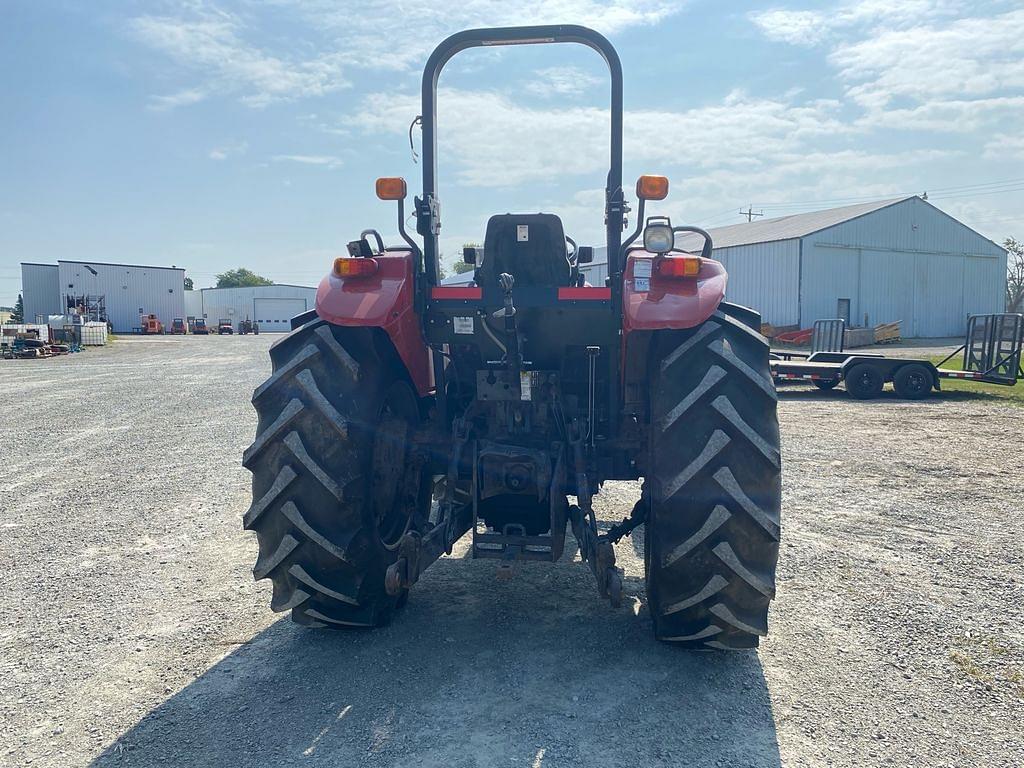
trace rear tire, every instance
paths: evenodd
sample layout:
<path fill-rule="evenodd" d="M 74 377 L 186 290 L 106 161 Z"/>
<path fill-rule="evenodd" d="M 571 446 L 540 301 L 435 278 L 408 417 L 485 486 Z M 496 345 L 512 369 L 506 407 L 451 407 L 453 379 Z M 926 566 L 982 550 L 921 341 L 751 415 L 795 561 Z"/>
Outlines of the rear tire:
<path fill-rule="evenodd" d="M 388 622 L 407 595 L 387 595 L 384 585 L 385 570 L 397 557 L 396 542 L 407 529 L 421 526 L 429 511 L 429 478 L 415 465 L 410 439 L 419 419 L 419 402 L 390 343 L 374 329 L 337 327 L 317 319 L 298 328 L 272 346 L 273 375 L 255 391 L 252 400 L 259 417 L 256 439 L 243 455 L 243 464 L 253 472 L 253 502 L 243 519 L 244 528 L 256 531 L 260 553 L 253 571 L 256 580 L 267 578 L 273 582 L 272 611 L 291 611 L 293 620 L 301 624 L 336 628 L 380 626 Z"/>
<path fill-rule="evenodd" d="M 910 400 L 922 400 L 930 395 L 934 381 L 931 371 L 924 365 L 917 363 L 912 363 L 901 367 L 897 370 L 893 378 L 894 389 L 898 397 Z"/>
<path fill-rule="evenodd" d="M 767 611 L 775 592 L 775 573 L 780 538 L 781 464 L 775 390 L 770 373 L 768 342 L 755 330 L 760 324 L 734 318 L 731 305 L 725 305 L 698 329 L 657 333 L 652 344 L 650 457 L 651 502 L 645 527 L 645 565 L 648 601 L 657 639 L 690 647 L 730 649 L 753 648 L 767 631 Z"/>
<path fill-rule="evenodd" d="M 851 367 L 845 378 L 846 391 L 854 398 L 863 400 L 877 398 L 882 392 L 884 385 L 884 376 L 879 368 L 869 363 L 860 363 Z"/>

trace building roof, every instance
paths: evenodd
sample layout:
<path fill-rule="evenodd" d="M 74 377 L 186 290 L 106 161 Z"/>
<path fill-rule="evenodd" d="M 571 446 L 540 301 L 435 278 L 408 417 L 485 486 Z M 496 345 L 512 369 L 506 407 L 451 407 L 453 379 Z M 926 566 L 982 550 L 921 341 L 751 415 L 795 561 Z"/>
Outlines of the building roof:
<path fill-rule="evenodd" d="M 748 222 L 710 229 L 715 249 L 719 248 L 794 239 L 803 237 L 911 198 L 905 197 L 871 202 Z M 701 240 L 698 236 L 687 236 L 679 241 L 680 248 L 699 247 Z"/>
<path fill-rule="evenodd" d="M 73 264 L 105 266 L 139 269 L 155 269 L 179 271 L 185 272 L 185 268 L 173 266 L 143 265 L 135 264 L 115 263 L 96 261 L 73 260 L 65 259 L 58 259 L 58 264 L 62 263 Z"/>
<path fill-rule="evenodd" d="M 242 289 L 261 288 L 270 288 L 281 287 L 296 288 L 308 290 L 317 290 L 317 286 L 310 286 L 290 284 L 274 283 L 270 285 L 241 286 L 219 287 L 214 286 L 197 289 L 199 291 L 218 291 Z"/>

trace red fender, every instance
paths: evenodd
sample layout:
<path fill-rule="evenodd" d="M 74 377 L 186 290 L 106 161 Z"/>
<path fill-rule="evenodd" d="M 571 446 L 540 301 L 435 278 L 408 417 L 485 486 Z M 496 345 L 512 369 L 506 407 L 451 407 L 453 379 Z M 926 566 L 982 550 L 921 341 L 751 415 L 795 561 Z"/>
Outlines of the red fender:
<path fill-rule="evenodd" d="M 316 297 L 316 311 L 321 318 L 333 324 L 354 327 L 380 327 L 387 333 L 420 396 L 425 396 L 433 391 L 433 381 L 428 348 L 422 334 L 422 327 L 413 307 L 414 278 L 412 253 L 408 251 L 389 251 L 386 255 L 374 256 L 379 268 L 374 276 L 341 278 L 330 272 L 319 284 Z"/>
<path fill-rule="evenodd" d="M 691 278 L 663 277 L 649 267 L 656 255 L 638 249 L 628 256 L 624 275 L 623 296 L 624 317 L 623 326 L 625 335 L 632 331 L 693 328 L 707 320 L 716 310 L 724 298 L 728 277 L 724 266 L 718 261 L 703 258 L 699 274 Z"/>

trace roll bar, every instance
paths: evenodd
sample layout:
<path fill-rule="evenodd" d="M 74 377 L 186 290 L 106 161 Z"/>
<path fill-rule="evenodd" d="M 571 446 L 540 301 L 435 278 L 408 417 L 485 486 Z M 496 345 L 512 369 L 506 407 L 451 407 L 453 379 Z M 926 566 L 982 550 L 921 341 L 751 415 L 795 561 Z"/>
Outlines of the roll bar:
<path fill-rule="evenodd" d="M 621 64 L 617 53 L 606 37 L 591 29 L 576 25 L 546 25 L 538 26 L 475 29 L 456 33 L 439 44 L 427 61 L 422 78 L 422 109 L 423 195 L 415 199 L 417 231 L 424 239 L 424 262 L 428 285 L 439 284 L 439 261 L 438 236 L 440 229 L 440 211 L 437 196 L 437 155 L 436 118 L 437 84 L 443 67 L 456 54 L 469 48 L 494 46 L 559 43 L 573 43 L 585 45 L 600 53 L 608 66 L 611 78 L 611 137 L 610 166 L 606 187 L 606 239 L 610 274 L 620 274 L 621 268 L 619 256 L 624 217 L 626 210 L 622 187 L 623 88 Z"/>

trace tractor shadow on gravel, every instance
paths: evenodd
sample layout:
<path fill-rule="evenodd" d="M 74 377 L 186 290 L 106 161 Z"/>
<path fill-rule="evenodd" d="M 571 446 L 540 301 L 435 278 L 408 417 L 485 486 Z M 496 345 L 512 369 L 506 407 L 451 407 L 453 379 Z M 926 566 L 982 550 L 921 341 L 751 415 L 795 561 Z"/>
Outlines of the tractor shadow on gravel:
<path fill-rule="evenodd" d="M 623 607 L 615 611 L 597 597 L 591 574 L 579 562 L 523 567 L 511 582 L 496 580 L 493 563 L 445 557 L 432 566 L 393 625 L 376 631 L 339 632 L 303 629 L 285 618 L 251 638 L 120 736 L 92 765 L 263 766 L 279 765 L 384 766 L 735 766 L 778 767 L 780 762 L 773 711 L 758 653 L 694 653 L 657 643 L 652 639 L 641 579 L 626 578 Z"/>

